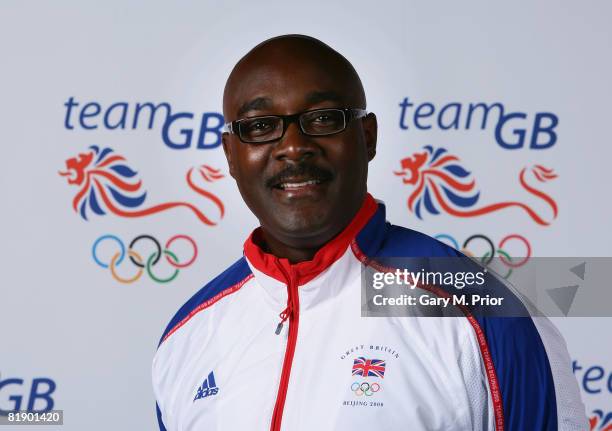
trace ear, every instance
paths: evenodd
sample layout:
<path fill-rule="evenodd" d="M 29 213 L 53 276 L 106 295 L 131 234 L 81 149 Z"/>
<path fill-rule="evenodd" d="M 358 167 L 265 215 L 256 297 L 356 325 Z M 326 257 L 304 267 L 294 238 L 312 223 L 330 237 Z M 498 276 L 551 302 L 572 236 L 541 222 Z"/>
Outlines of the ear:
<path fill-rule="evenodd" d="M 377 124 L 377 119 L 374 113 L 370 113 L 362 119 L 363 130 L 364 132 L 368 156 L 368 161 L 370 161 L 376 156 L 377 132 L 378 127 Z"/>
<path fill-rule="evenodd" d="M 232 146 L 230 141 L 230 137 L 229 133 L 225 132 L 221 136 L 223 149 L 228 163 L 229 171 L 230 175 L 235 179 L 235 168 L 233 160 Z"/>

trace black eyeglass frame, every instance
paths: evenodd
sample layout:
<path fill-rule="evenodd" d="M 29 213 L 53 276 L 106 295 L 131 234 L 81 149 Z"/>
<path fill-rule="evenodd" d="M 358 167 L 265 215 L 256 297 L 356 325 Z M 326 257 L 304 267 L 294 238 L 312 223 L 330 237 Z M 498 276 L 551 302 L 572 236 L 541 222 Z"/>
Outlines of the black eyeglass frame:
<path fill-rule="evenodd" d="M 305 135 L 315 137 L 331 136 L 345 131 L 350 121 L 368 116 L 367 110 L 358 108 L 320 108 L 289 115 L 269 115 L 249 117 L 233 121 L 224 125 L 229 133 L 238 136 L 241 142 L 249 144 L 265 144 L 282 139 L 289 125 L 293 123 L 297 123 L 301 132 Z M 299 118 L 303 115 L 321 111 L 331 111 L 329 110 L 342 111 L 344 118 L 344 127 L 340 130 L 331 133 L 317 134 L 306 133 Z M 273 139 L 261 141 L 254 141 L 244 140 L 240 132 L 240 124 L 245 121 L 257 119 L 258 118 L 278 118 L 282 120 L 283 128 L 281 135 Z"/>

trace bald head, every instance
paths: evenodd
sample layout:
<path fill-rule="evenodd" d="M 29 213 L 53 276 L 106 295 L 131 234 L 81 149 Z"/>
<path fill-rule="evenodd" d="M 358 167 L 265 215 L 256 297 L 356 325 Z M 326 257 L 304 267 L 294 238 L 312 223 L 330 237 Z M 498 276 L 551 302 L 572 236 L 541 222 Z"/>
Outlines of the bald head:
<path fill-rule="evenodd" d="M 227 81 L 224 93 L 224 115 L 227 122 L 251 118 L 240 123 L 253 136 L 261 136 L 271 132 L 280 133 L 277 138 L 258 143 L 243 138 L 241 125 L 222 135 L 223 147 L 230 171 L 246 204 L 260 221 L 263 236 L 261 246 L 276 256 L 288 258 L 292 262 L 310 260 L 319 248 L 340 232 L 356 214 L 366 197 L 368 164 L 375 154 L 377 129 L 376 116 L 372 113 L 363 116 L 366 103 L 362 84 L 352 65 L 340 54 L 316 39 L 297 35 L 287 35 L 268 40 L 255 47 L 237 63 Z M 302 121 L 319 130 L 338 128 L 330 133 L 307 133 Z M 266 116 L 282 116 L 282 122 L 271 119 Z M 344 123 L 340 124 L 337 112 L 341 110 Z"/>
<path fill-rule="evenodd" d="M 366 108 L 366 100 L 362 83 L 356 71 L 347 59 L 324 43 L 311 37 L 300 35 L 285 35 L 266 40 L 252 49 L 234 67 L 226 83 L 223 99 L 223 111 L 227 122 L 248 116 L 267 114 L 292 114 L 282 109 L 299 104 L 303 110 L 316 109 L 322 103 L 354 108 Z M 295 93 L 298 88 L 303 91 L 301 95 Z M 295 100 L 301 96 L 304 100 Z"/>

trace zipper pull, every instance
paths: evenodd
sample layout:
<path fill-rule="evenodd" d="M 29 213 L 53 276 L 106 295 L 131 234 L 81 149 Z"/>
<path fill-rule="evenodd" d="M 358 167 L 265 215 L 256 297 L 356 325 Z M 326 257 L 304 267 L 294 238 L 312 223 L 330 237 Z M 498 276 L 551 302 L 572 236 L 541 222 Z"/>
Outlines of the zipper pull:
<path fill-rule="evenodd" d="M 288 305 L 283 312 L 280 313 L 279 316 L 281 319 L 276 328 L 275 333 L 277 335 L 279 335 L 283 327 L 284 322 L 288 319 L 291 311 L 290 310 L 290 306 Z"/>
<path fill-rule="evenodd" d="M 281 331 L 283 326 L 283 322 L 279 322 L 276 328 L 275 333 L 277 335 L 279 335 Z"/>

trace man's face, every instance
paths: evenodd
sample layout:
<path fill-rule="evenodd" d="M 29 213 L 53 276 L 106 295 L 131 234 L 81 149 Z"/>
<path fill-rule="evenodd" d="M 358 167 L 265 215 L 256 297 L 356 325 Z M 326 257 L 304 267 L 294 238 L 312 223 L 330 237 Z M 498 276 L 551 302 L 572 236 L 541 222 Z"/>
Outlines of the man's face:
<path fill-rule="evenodd" d="M 347 225 L 362 203 L 366 193 L 367 163 L 374 157 L 376 138 L 376 121 L 374 115 L 350 121 L 344 131 L 334 135 L 317 137 L 302 134 L 297 123 L 290 124 L 281 140 L 260 144 L 242 143 L 237 135 L 223 134 L 223 144 L 232 174 L 243 198 L 262 225 L 265 235 L 291 247 L 318 247 L 331 239 Z M 350 83 L 342 73 L 342 67 L 332 63 L 327 67 L 306 56 L 296 57 L 287 52 L 275 52 L 249 58 L 240 66 L 228 85 L 224 102 L 224 111 L 227 122 L 248 117 L 268 115 L 287 115 L 320 108 L 364 108 L 356 105 L 354 83 Z"/>

